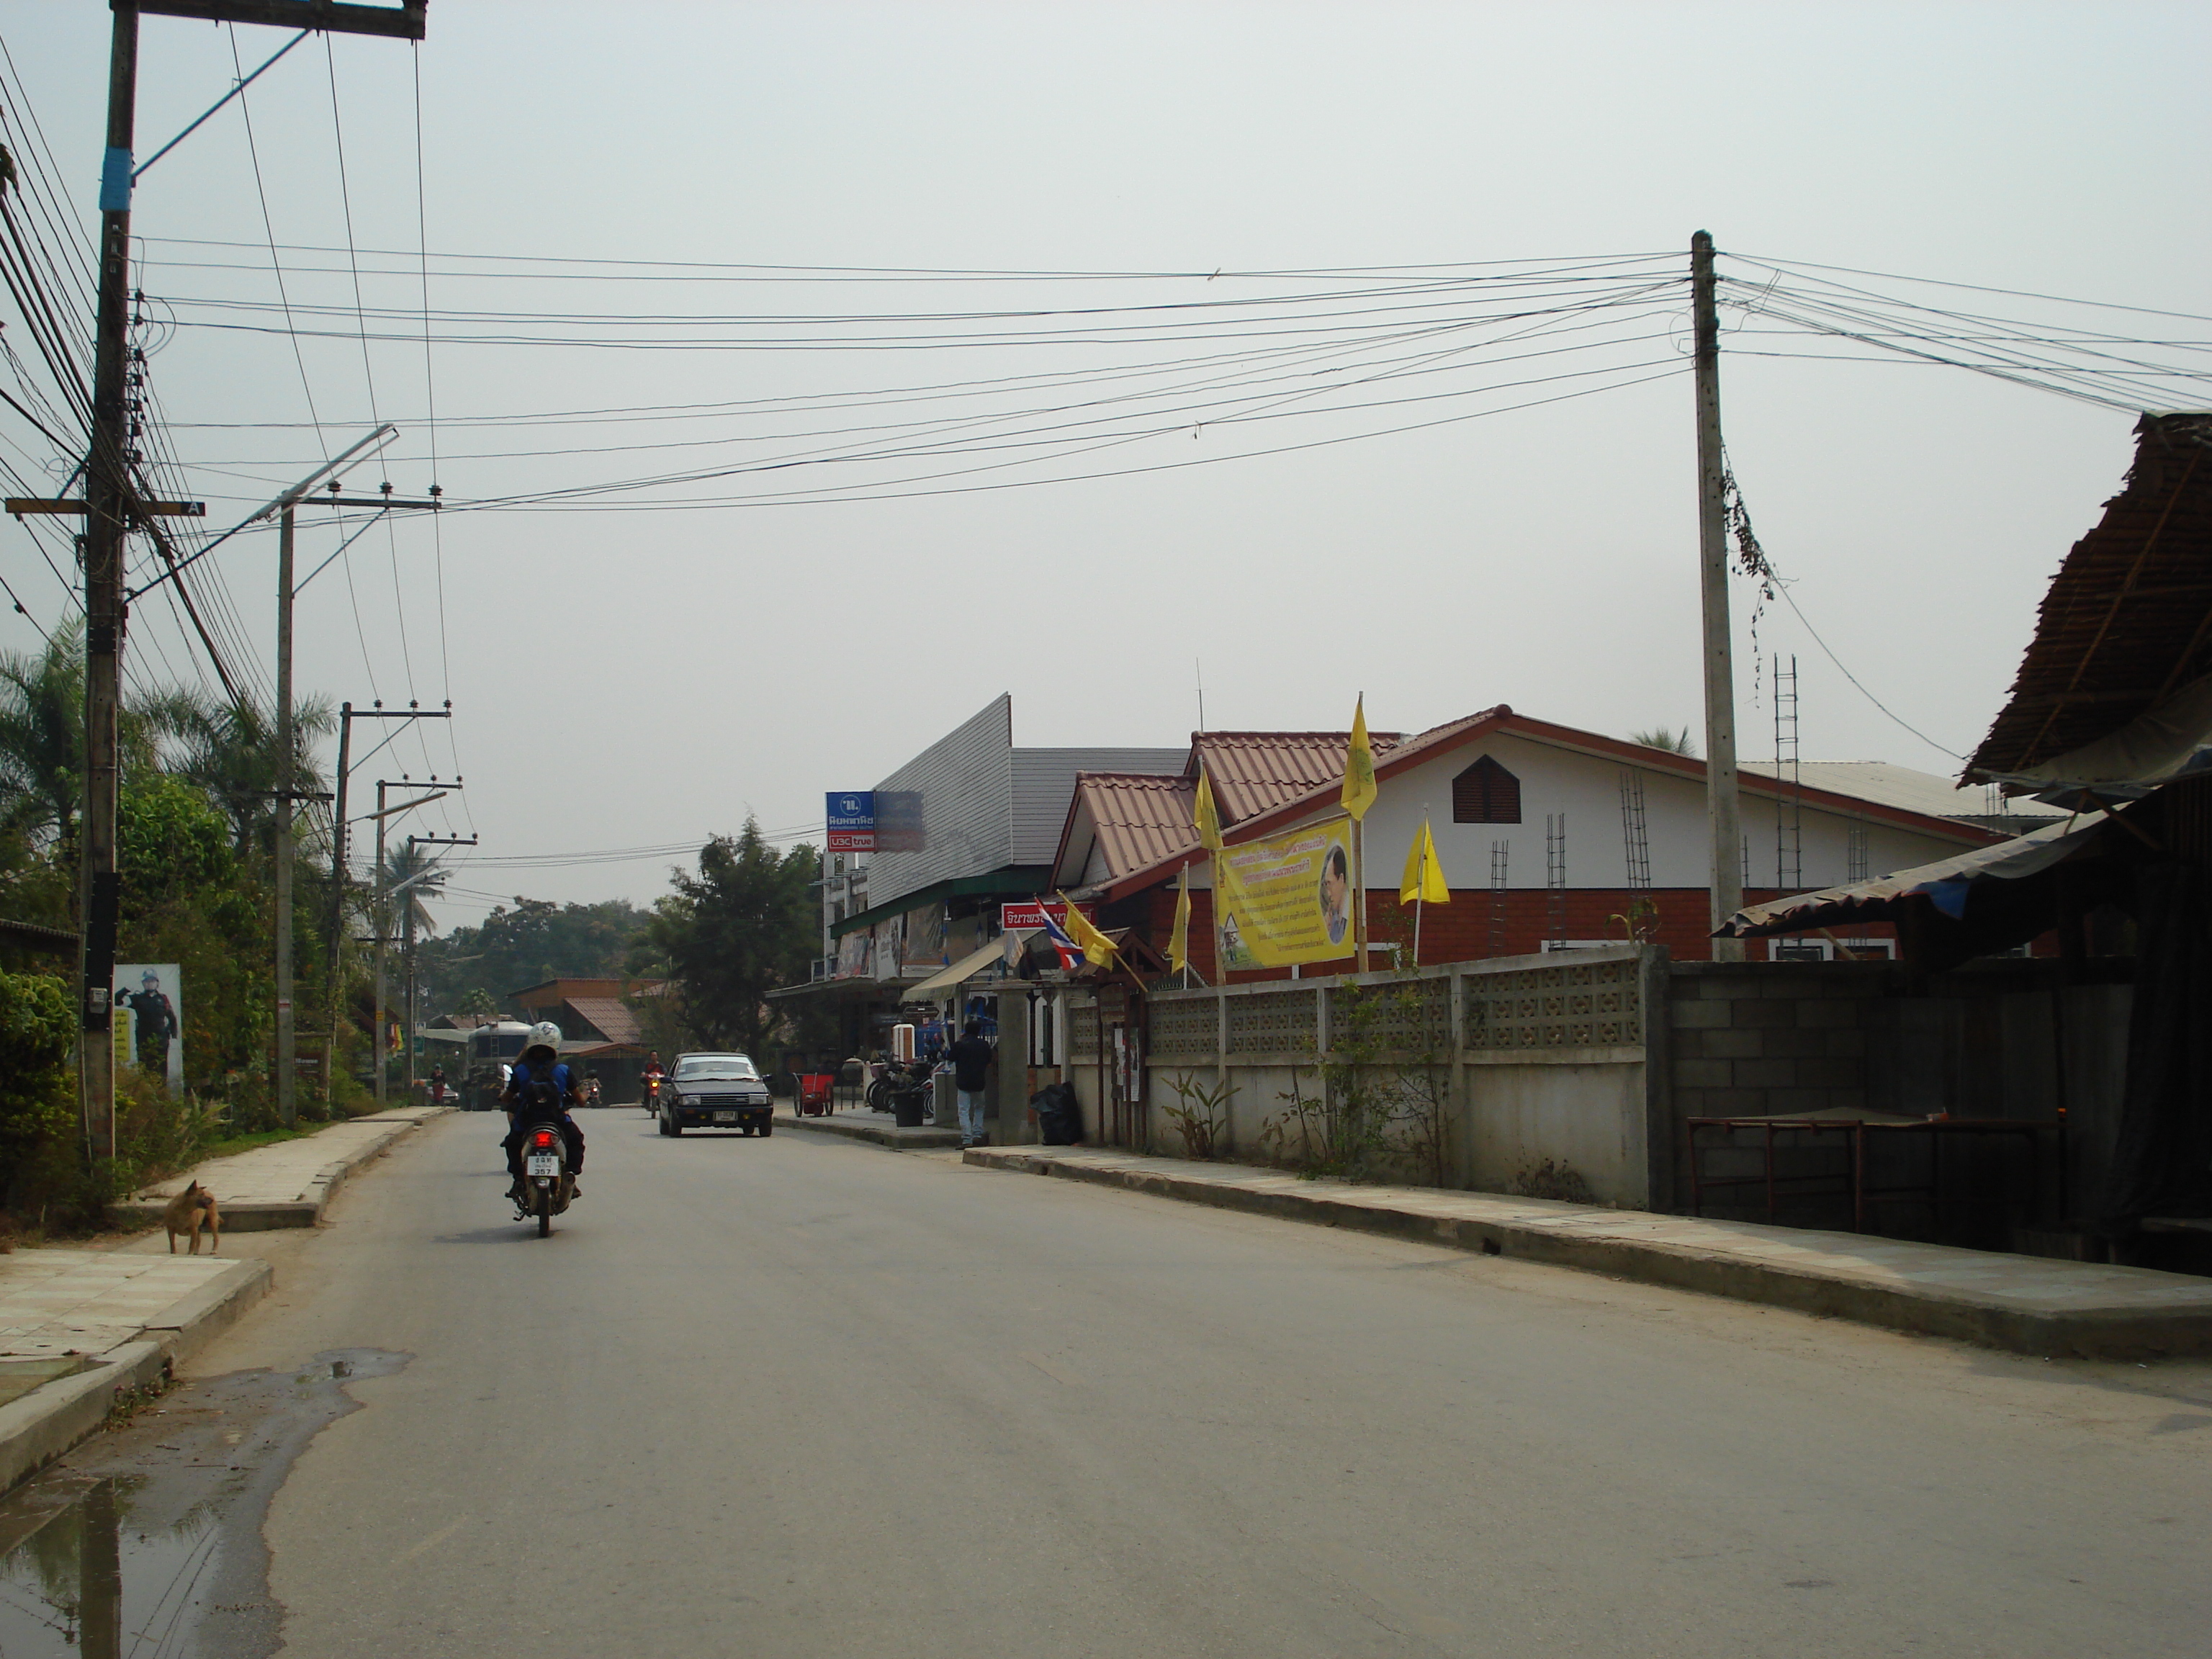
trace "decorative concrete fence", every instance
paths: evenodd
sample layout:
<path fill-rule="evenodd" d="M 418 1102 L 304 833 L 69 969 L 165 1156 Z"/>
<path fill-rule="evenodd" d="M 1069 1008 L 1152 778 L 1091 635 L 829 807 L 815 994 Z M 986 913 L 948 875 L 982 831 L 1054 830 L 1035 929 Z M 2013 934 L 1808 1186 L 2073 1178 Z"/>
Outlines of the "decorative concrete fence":
<path fill-rule="evenodd" d="M 1068 1009 L 1069 1074 L 1084 1100 L 1085 1120 L 1125 1144 L 1171 1154 L 1184 1149 L 1166 1108 L 1225 1088 L 1220 1156 L 1283 1160 L 1296 1157 L 1299 1101 L 1312 1105 L 1348 1090 L 1407 1091 L 1432 1102 L 1443 1126 L 1446 1184 L 1485 1190 L 1514 1190 L 1539 1176 L 1578 1177 L 1593 1200 L 1633 1207 L 1664 1207 L 1673 1188 L 1665 1100 L 1665 952 L 1654 947 L 1625 945 L 1418 969 L 1154 994 L 1147 1002 L 1141 1036 L 1132 1036 L 1135 1018 L 1072 1000 Z M 1383 1175 L 1425 1179 L 1419 1153 L 1402 1151 Z"/>

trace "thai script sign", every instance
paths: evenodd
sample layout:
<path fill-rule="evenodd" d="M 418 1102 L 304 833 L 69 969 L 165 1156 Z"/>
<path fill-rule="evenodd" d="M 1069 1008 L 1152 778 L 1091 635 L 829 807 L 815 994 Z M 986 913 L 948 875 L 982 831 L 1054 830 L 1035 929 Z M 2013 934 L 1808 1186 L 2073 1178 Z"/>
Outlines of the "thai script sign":
<path fill-rule="evenodd" d="M 826 796 L 827 849 L 830 851 L 874 851 L 876 844 L 875 803 L 872 792 L 832 792 Z"/>
<path fill-rule="evenodd" d="M 1269 840 L 1230 844 L 1215 857 L 1214 889 L 1224 969 L 1247 969 L 1349 957 L 1352 953 L 1350 821 L 1340 818 Z"/>
<path fill-rule="evenodd" d="M 1036 929 L 1045 927 L 1048 915 L 1054 923 L 1065 924 L 1066 905 L 1060 901 L 1036 901 L 1033 902 L 1001 903 L 1001 933 Z"/>

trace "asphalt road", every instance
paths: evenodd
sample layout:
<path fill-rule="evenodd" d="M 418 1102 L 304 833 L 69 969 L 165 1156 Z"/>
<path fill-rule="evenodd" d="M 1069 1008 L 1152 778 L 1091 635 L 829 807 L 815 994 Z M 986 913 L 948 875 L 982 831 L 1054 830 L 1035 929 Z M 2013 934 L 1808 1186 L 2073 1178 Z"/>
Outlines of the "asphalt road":
<path fill-rule="evenodd" d="M 193 1369 L 294 1365 L 323 1349 L 388 1349 L 412 1356 L 399 1371 L 348 1384 L 363 1407 L 320 1431 L 278 1492 L 266 1526 L 288 1656 L 900 1657 L 1308 1656 L 2200 1656 L 2212 1649 L 2212 1368 L 2069 1365 L 1999 1356 L 1553 1269 L 1206 1210 L 805 1135 L 659 1139 L 636 1112 L 591 1114 L 586 1195 L 547 1241 L 508 1221 L 486 1116 L 446 1119 L 346 1189 L 323 1232 L 269 1240 L 281 1288 Z"/>

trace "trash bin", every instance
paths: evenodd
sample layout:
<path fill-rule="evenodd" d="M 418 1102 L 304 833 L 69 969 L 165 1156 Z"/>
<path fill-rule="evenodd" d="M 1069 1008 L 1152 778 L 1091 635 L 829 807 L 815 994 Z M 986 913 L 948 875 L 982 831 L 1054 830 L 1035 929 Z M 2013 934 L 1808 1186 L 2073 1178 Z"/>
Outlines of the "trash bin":
<path fill-rule="evenodd" d="M 1079 1109 L 1073 1086 L 1064 1083 L 1049 1085 L 1031 1097 L 1030 1106 L 1036 1113 L 1042 1143 L 1048 1146 L 1079 1144 L 1081 1136 Z"/>

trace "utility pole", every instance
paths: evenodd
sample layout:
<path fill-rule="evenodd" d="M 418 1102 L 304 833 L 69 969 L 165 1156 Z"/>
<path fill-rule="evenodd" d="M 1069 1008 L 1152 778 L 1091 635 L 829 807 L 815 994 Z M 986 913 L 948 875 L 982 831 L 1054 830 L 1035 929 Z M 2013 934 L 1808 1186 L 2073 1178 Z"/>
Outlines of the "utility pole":
<path fill-rule="evenodd" d="M 337 769 L 333 824 L 330 963 L 331 977 L 330 1057 L 326 1074 L 326 1105 L 335 1102 L 335 1067 L 343 1017 L 339 969 L 342 957 L 349 823 L 347 809 L 350 769 L 350 726 L 356 719 L 410 720 L 422 718 L 453 718 L 449 699 L 441 710 L 422 711 L 412 702 L 405 710 L 385 710 L 380 701 L 368 710 L 357 710 L 349 701 L 341 706 L 341 732 Z"/>
<path fill-rule="evenodd" d="M 1708 813 L 1710 840 L 1710 927 L 1717 932 L 1742 905 L 1741 848 L 1725 524 L 1724 471 L 1719 404 L 1717 320 L 1713 244 L 1709 234 L 1699 230 L 1692 238 L 1691 263 L 1692 289 Z M 1713 960 L 1743 961 L 1744 947 L 1741 939 L 1712 939 Z"/>
<path fill-rule="evenodd" d="M 386 821 L 391 817 L 445 796 L 462 786 L 458 778 L 452 785 L 437 787 L 434 793 L 393 805 L 386 805 L 388 789 L 420 787 L 404 778 L 399 781 L 378 780 L 378 809 L 373 817 L 377 824 L 375 932 L 374 936 L 374 1048 L 376 1061 L 375 1091 L 380 1106 L 387 1099 L 386 1063 L 383 1050 L 386 1005 L 386 948 L 390 937 L 387 908 L 390 896 L 412 882 L 386 890 Z"/>
<path fill-rule="evenodd" d="M 426 33 L 425 0 L 404 0 L 401 8 L 313 0 L 111 0 L 112 19 L 106 149 L 100 174 L 101 245 L 95 319 L 93 427 L 87 462 L 82 547 L 87 623 L 84 793 L 79 896 L 83 966 L 80 1002 L 81 1125 L 87 1158 L 113 1157 L 113 1066 L 111 998 L 120 882 L 117 857 L 118 733 L 121 650 L 125 622 L 123 582 L 126 514 L 134 510 L 130 477 L 126 397 L 131 218 L 139 15 L 141 12 L 422 40 Z"/>
<path fill-rule="evenodd" d="M 416 933 L 413 902 L 410 902 L 403 911 L 404 951 L 405 965 L 405 1084 L 408 1098 L 411 1103 L 416 1085 L 416 1032 L 419 1019 L 416 964 Z M 417 836 L 410 835 L 405 843 L 410 849 L 423 846 L 474 847 L 480 843 L 480 836 Z"/>
<path fill-rule="evenodd" d="M 335 501 L 337 474 L 357 457 L 397 435 L 397 428 L 386 423 L 305 477 L 253 516 L 258 520 L 274 513 L 280 521 L 277 592 L 276 748 L 278 766 L 275 860 L 276 1089 L 280 1120 L 288 1127 L 296 1123 L 295 1034 L 293 959 L 293 902 L 295 803 L 299 795 L 295 753 L 293 678 L 295 521 L 298 503 L 319 483 L 329 477 Z M 422 504 L 435 508 L 435 501 Z"/>

